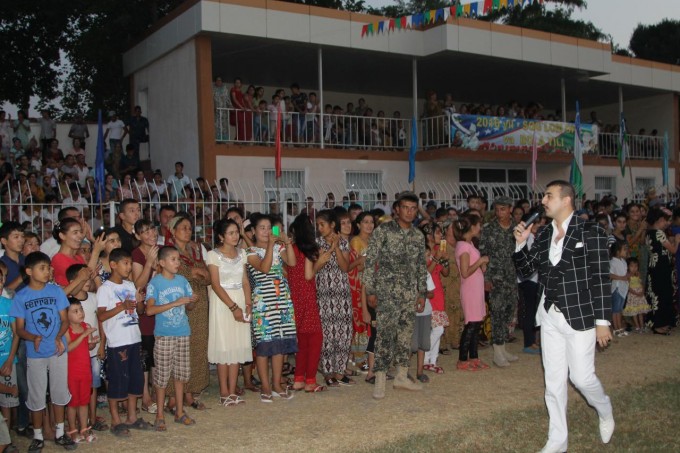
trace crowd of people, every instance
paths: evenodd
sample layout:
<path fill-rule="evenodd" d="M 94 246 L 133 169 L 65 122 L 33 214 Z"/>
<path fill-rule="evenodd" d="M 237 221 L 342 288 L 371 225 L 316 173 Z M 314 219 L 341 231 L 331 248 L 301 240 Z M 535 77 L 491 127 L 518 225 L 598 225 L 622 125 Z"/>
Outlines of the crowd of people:
<path fill-rule="evenodd" d="M 265 87 L 249 85 L 244 92 L 241 79 L 235 77 L 233 86 L 228 90 L 221 77 L 217 77 L 213 86 L 213 97 L 215 109 L 215 122 L 216 138 L 221 141 L 228 140 L 243 143 L 274 144 L 277 128 L 277 118 L 280 114 L 279 134 L 283 143 L 301 145 L 321 143 L 321 137 L 328 146 L 388 149 L 404 149 L 406 145 L 408 125 L 401 117 L 401 113 L 395 110 L 389 119 L 383 110 L 376 111 L 366 103 L 365 98 L 359 98 L 357 105 L 349 101 L 345 107 L 331 104 L 321 105 L 319 97 L 315 92 L 304 93 L 296 82 L 291 85 L 289 94 L 283 89 L 277 89 L 270 99 L 265 92 Z M 320 117 L 323 111 L 323 125 Z"/>
<path fill-rule="evenodd" d="M 492 364 L 503 369 L 520 359 L 505 347 L 515 340 L 516 327 L 522 328 L 524 354 L 541 354 L 541 334 L 534 321 L 538 303 L 538 276 L 515 273 L 513 231 L 537 209 L 528 201 L 496 196 L 491 212 L 483 196 L 470 195 L 464 208 L 436 204 L 427 194 L 400 193 L 390 205 L 384 193 L 371 211 L 354 202 L 346 208 L 329 194 L 321 211 L 310 201 L 289 226 L 277 213 L 248 213 L 236 206 L 228 207 L 213 225 L 214 244 L 197 240 L 193 216 L 164 203 L 155 216 L 143 218 L 139 200 L 130 197 L 119 202 L 116 227 L 93 230 L 75 205 L 59 209 L 52 238 L 41 237 L 14 221 L 0 226 L 0 276 L 4 286 L 0 306 L 0 361 L 4 384 L 0 384 L 2 415 L 17 435 L 32 438 L 31 451 L 39 451 L 47 438 L 70 450 L 76 443 L 96 441 L 96 431 L 110 429 L 114 435 L 128 437 L 133 430 L 167 431 L 166 416 L 183 426 L 195 424 L 194 414 L 207 408 L 198 395 L 210 384 L 210 364 L 216 364 L 221 406 L 230 407 L 253 401 L 244 394 L 252 391 L 263 404 L 294 398 L 296 391 L 316 393 L 365 381 L 378 399 L 385 397 L 385 383 L 392 378 L 395 388 L 418 390 L 435 374 L 446 373 L 439 355 L 458 353 L 456 369 L 466 373 L 486 370 L 490 366 L 479 358 L 479 348 L 493 347 Z M 644 202 L 617 207 L 612 197 L 588 203 L 574 213 L 606 231 L 611 254 L 610 268 L 613 333 L 619 337 L 649 333 L 668 335 L 677 322 L 676 285 L 676 255 L 680 241 L 680 209 L 672 213 L 650 189 Z M 533 225 L 527 246 L 549 220 L 543 215 Z M 96 415 L 103 399 L 109 404 L 110 420 Z M 138 416 L 137 406 L 155 417 L 151 423 Z M 413 336 L 403 337 L 404 325 L 412 326 Z M 0 432 L 0 442 L 10 443 L 8 432 Z M 407 372 L 413 354 L 416 366 Z"/>

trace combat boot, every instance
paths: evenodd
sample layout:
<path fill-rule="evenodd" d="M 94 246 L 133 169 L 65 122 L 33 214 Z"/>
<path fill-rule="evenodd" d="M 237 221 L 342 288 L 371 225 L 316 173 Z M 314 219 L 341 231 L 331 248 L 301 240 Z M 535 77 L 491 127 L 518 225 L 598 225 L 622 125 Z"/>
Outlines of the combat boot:
<path fill-rule="evenodd" d="M 373 399 L 383 399 L 385 396 L 386 376 L 386 372 L 382 371 L 377 371 L 379 372 L 375 372 L 375 384 L 373 394 Z"/>
<path fill-rule="evenodd" d="M 397 373 L 393 385 L 393 389 L 399 389 L 419 391 L 423 388 L 421 383 L 412 381 L 408 377 L 408 367 L 397 367 Z"/>
<path fill-rule="evenodd" d="M 502 351 L 504 356 L 508 362 L 514 362 L 518 360 L 519 359 L 518 356 L 512 354 L 508 352 L 506 348 L 507 344 L 507 343 L 502 345 Z"/>
<path fill-rule="evenodd" d="M 504 345 L 498 345 L 494 344 L 493 347 L 494 353 L 493 362 L 495 366 L 502 367 L 507 367 L 510 365 L 504 354 Z"/>

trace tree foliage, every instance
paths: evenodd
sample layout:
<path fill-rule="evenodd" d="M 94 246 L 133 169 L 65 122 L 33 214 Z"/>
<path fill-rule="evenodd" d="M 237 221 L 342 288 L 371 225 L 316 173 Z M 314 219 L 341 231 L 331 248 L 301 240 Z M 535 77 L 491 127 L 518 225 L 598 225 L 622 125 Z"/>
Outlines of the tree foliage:
<path fill-rule="evenodd" d="M 479 18 L 485 20 L 531 29 L 592 40 L 603 40 L 608 37 L 592 23 L 574 19 L 572 15 L 575 8 L 585 8 L 587 3 L 583 0 L 548 0 L 543 4 L 536 3 L 520 8 L 504 8 Z M 556 8 L 547 8 L 545 3 L 553 3 Z"/>
<path fill-rule="evenodd" d="M 665 19 L 654 25 L 645 25 L 639 24 L 634 31 L 630 40 L 629 47 L 636 57 L 673 64 L 680 64 L 680 20 Z"/>
<path fill-rule="evenodd" d="M 72 31 L 72 22 L 76 11 L 72 2 L 60 2 L 33 0 L 3 0 L 0 4 L 0 57 L 3 67 L 3 75 L 0 79 L 0 102 L 6 101 L 17 105 L 21 108 L 27 108 L 31 96 L 36 95 L 44 99 L 52 99 L 57 95 L 58 83 L 61 74 L 61 59 L 60 50 L 65 46 Z"/>
<path fill-rule="evenodd" d="M 122 113 L 127 111 L 126 107 L 129 99 L 129 84 L 122 74 L 122 53 L 158 19 L 180 4 L 183 0 L 70 0 L 66 2 L 34 0 L 3 0 L 0 4 L 0 39 L 4 43 L 0 48 L 0 57 L 4 67 L 4 75 L 0 80 L 0 102 L 7 102 L 26 107 L 31 96 L 39 96 L 39 106 L 57 98 L 62 106 L 62 112 L 56 112 L 56 116 L 70 117 L 77 113 L 83 113 L 87 118 L 94 119 L 98 108 L 117 110 Z"/>

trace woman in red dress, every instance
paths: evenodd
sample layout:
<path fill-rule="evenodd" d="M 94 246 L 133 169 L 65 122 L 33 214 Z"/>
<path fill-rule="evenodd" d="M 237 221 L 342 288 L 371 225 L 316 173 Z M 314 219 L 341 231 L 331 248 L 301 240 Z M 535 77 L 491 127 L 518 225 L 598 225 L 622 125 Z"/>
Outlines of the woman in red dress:
<path fill-rule="evenodd" d="M 230 95 L 231 101 L 236 111 L 231 113 L 230 120 L 230 124 L 236 126 L 236 141 L 250 141 L 252 136 L 252 123 L 253 119 L 252 110 L 249 109 L 244 94 L 241 90 L 241 79 L 237 77 L 234 81 L 234 85 L 230 91 Z"/>
<path fill-rule="evenodd" d="M 310 218 L 304 214 L 300 214 L 291 225 L 291 232 L 294 237 L 294 251 L 296 258 L 296 265 L 288 268 L 288 280 L 294 309 L 298 348 L 294 378 L 294 390 L 304 390 L 309 393 L 323 392 L 327 387 L 317 384 L 316 377 L 323 339 L 316 289 L 315 276 L 313 266 L 322 256 L 327 260 L 328 254 L 320 255 L 315 240 L 314 231 Z"/>

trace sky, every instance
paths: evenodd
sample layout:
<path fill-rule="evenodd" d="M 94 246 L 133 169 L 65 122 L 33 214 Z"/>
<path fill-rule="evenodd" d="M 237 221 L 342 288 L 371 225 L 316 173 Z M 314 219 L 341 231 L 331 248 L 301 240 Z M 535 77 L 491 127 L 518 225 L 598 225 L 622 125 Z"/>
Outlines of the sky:
<path fill-rule="evenodd" d="M 581 20 L 590 21 L 606 34 L 610 34 L 615 44 L 627 49 L 633 31 L 639 23 L 647 25 L 654 24 L 665 18 L 680 19 L 680 0 L 587 0 L 587 8 L 575 11 L 574 17 Z M 378 7 L 395 4 L 392 0 L 365 0 L 368 5 Z M 463 0 L 463 3 L 469 3 L 473 0 Z"/>

